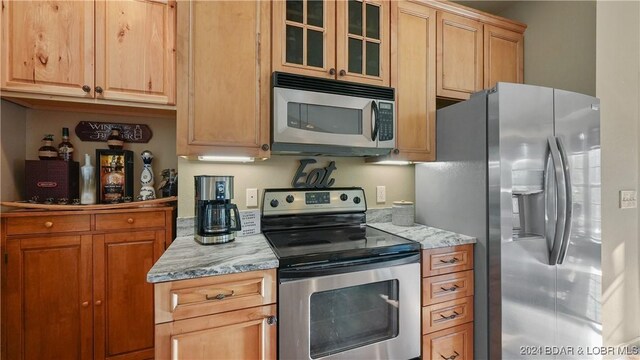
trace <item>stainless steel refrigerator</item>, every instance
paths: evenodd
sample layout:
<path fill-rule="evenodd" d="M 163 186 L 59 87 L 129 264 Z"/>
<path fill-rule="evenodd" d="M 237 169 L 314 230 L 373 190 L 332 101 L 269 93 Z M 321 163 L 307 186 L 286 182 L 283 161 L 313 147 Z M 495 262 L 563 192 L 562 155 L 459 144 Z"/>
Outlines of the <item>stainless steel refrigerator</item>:
<path fill-rule="evenodd" d="M 601 210 L 599 100 L 593 97 L 561 90 L 520 84 L 499 83 L 494 89 L 475 94 L 469 100 L 437 110 L 437 162 L 416 165 L 416 216 L 419 223 L 477 237 L 475 249 L 474 347 L 476 359 L 577 359 L 596 358 L 594 348 L 601 345 Z"/>

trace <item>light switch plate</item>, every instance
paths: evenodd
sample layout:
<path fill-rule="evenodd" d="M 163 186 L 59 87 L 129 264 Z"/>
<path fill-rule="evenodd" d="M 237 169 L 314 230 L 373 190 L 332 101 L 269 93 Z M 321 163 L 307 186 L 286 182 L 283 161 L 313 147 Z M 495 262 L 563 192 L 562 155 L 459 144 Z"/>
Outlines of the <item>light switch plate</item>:
<path fill-rule="evenodd" d="M 376 202 L 379 203 L 385 203 L 386 201 L 386 190 L 385 186 L 376 186 Z"/>
<path fill-rule="evenodd" d="M 257 207 L 258 205 L 258 190 L 255 188 L 247 188 L 246 191 L 246 207 Z"/>
<path fill-rule="evenodd" d="M 637 192 L 634 190 L 621 190 L 620 193 L 620 208 L 623 209 L 629 209 L 636 208 L 637 206 Z"/>

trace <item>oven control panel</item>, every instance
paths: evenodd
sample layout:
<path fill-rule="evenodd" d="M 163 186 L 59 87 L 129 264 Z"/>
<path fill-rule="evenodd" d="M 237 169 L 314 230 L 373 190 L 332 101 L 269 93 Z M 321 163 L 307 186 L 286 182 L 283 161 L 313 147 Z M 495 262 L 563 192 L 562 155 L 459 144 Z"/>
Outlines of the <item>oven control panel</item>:
<path fill-rule="evenodd" d="M 363 188 L 335 188 L 333 189 L 265 189 L 262 207 L 263 216 L 289 215 L 309 213 L 333 213 L 362 212 L 366 211 L 366 200 Z"/>

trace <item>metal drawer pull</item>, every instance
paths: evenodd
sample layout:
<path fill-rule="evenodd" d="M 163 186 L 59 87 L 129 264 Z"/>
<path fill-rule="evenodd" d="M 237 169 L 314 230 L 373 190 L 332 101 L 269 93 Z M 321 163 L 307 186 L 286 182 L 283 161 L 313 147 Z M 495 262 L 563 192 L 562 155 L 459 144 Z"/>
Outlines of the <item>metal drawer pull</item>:
<path fill-rule="evenodd" d="M 451 258 L 453 259 L 447 260 L 442 260 L 441 258 L 440 262 L 445 263 L 451 264 L 455 263 L 459 261 L 459 259 L 455 257 Z"/>
<path fill-rule="evenodd" d="M 456 351 L 454 351 L 454 354 L 448 357 L 443 356 L 445 355 L 439 355 L 443 358 L 441 359 L 448 360 L 452 360 L 456 359 L 459 355 L 460 354 Z"/>
<path fill-rule="evenodd" d="M 453 311 L 453 314 L 449 316 L 445 316 L 441 314 L 440 315 L 442 319 L 449 320 L 455 319 L 456 317 L 460 315 L 460 314 L 455 311 Z"/>
<path fill-rule="evenodd" d="M 460 287 L 456 284 L 455 283 L 452 287 L 448 288 L 440 287 L 443 291 L 455 291 Z"/>
<path fill-rule="evenodd" d="M 277 317 L 272 315 L 273 316 L 268 316 L 266 320 L 268 325 L 275 325 L 277 322 Z"/>
<path fill-rule="evenodd" d="M 44 226 L 47 228 L 51 228 L 53 226 L 53 222 L 49 221 L 48 221 L 44 223 Z"/>
<path fill-rule="evenodd" d="M 227 297 L 233 296 L 235 293 L 232 289 L 231 293 L 226 294 L 222 293 L 220 293 L 214 296 L 211 296 L 208 294 L 205 295 L 207 300 L 222 300 L 226 298 Z"/>

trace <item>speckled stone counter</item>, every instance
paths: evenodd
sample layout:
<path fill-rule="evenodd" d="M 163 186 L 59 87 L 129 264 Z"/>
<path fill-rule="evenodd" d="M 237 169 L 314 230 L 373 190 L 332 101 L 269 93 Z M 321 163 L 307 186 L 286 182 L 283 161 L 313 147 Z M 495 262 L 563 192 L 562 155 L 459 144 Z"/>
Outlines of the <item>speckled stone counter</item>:
<path fill-rule="evenodd" d="M 367 223 L 368 226 L 408 239 L 416 241 L 421 244 L 422 249 L 429 249 L 476 243 L 476 238 L 447 231 L 419 224 L 415 224 L 412 226 L 398 226 L 394 225 L 390 222 L 380 222 L 378 223 Z"/>
<path fill-rule="evenodd" d="M 235 238 L 233 242 L 216 245 L 201 245 L 195 241 L 193 235 L 178 237 L 174 241 L 147 274 L 147 281 L 151 283 L 198 278 L 202 277 L 276 268 L 280 265 L 263 234 Z"/>

